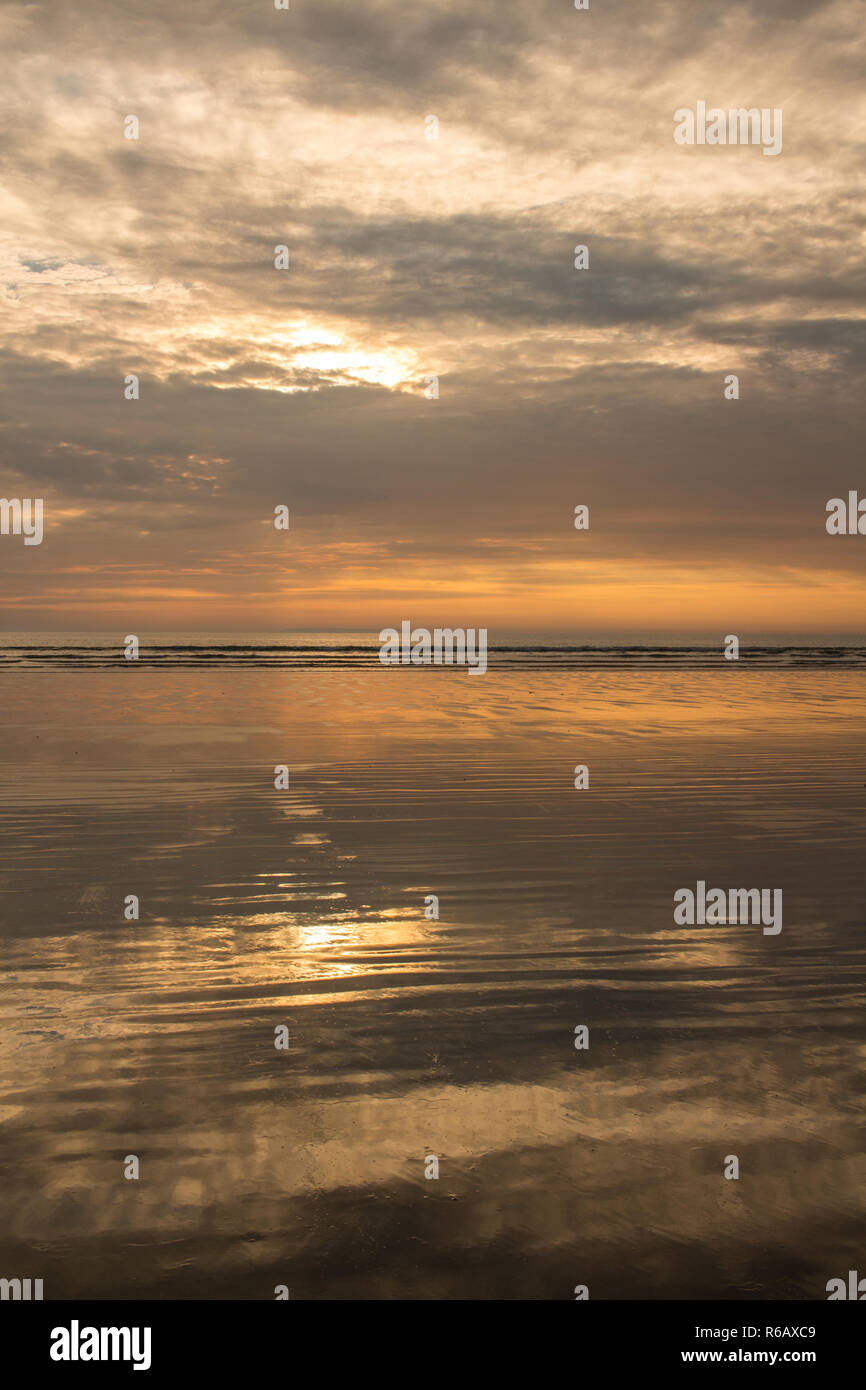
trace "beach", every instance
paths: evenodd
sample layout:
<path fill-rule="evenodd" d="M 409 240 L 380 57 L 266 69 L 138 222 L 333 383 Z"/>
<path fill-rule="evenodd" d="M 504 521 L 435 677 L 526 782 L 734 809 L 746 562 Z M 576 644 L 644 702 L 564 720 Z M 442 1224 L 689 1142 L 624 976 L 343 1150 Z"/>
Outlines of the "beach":
<path fill-rule="evenodd" d="M 46 1298 L 272 1299 L 279 1285 L 294 1299 L 570 1299 L 584 1285 L 592 1298 L 824 1299 L 825 1281 L 863 1263 L 866 938 L 862 891 L 866 674 L 861 669 L 499 669 L 471 679 L 466 669 L 247 669 L 215 663 L 178 669 L 120 664 L 111 669 L 3 672 L 2 1067 L 0 1071 L 0 1262 L 4 1271 L 44 1278 Z M 755 924 L 677 925 L 673 893 L 698 882 L 784 890 L 784 929 L 769 937 Z M 724 1178 L 727 1156 L 738 1156 L 739 1179 Z M 123 915 L 130 894 L 138 899 L 138 920 Z M 138 1179 L 123 1176 L 130 1155 L 139 1160 Z"/>

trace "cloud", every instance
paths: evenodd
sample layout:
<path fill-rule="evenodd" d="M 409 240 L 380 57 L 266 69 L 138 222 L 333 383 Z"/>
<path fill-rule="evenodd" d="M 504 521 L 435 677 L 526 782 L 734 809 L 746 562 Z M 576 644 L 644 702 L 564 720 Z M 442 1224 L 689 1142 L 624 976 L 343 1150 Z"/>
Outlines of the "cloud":
<path fill-rule="evenodd" d="M 190 595 L 172 579 L 187 563 L 211 573 L 227 559 L 255 595 L 279 592 L 294 563 L 255 556 L 263 521 L 281 501 L 298 517 L 292 553 L 314 581 L 297 589 L 299 614 L 312 613 L 313 593 L 407 584 L 406 545 L 430 586 L 473 557 L 462 584 L 501 592 L 508 564 L 526 589 L 551 584 L 568 601 L 572 505 L 592 501 L 594 554 L 606 566 L 751 564 L 801 576 L 855 573 L 856 555 L 827 547 L 822 505 L 860 478 L 866 284 L 860 192 L 863 41 L 855 3 L 608 4 L 578 13 L 559 3 L 304 4 L 282 13 L 261 4 L 155 3 L 139 13 L 98 1 L 86 13 L 11 4 L 0 9 L 0 39 L 13 62 L 0 110 L 6 169 L 0 200 L 0 397 L 4 495 L 45 494 L 66 566 L 110 564 L 115 586 L 126 562 L 139 590 Z M 752 148 L 677 148 L 672 139 L 674 109 L 697 100 L 784 108 L 784 154 L 774 161 Z M 61 603 L 31 547 L 28 611 Z M 24 576 L 22 556 L 0 537 L 0 569 Z M 727 373 L 741 376 L 741 400 L 723 401 Z M 123 379 L 140 376 L 140 400 L 124 401 Z M 590 247 L 590 270 L 574 270 L 575 245 Z M 139 116 L 140 140 L 124 139 L 124 117 Z M 290 270 L 273 268 L 278 244 L 290 247 Z M 425 116 L 438 115 L 439 139 L 425 140 Z M 439 378 L 439 400 L 423 397 L 431 373 Z M 366 554 L 363 584 L 351 567 Z"/>

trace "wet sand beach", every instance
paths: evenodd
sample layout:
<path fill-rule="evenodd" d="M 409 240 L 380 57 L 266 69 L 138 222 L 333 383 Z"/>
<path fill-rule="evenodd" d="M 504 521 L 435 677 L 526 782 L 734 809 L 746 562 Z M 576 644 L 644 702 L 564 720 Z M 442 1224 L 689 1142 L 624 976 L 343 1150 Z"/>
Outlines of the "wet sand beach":
<path fill-rule="evenodd" d="M 462 669 L 243 670 L 208 669 L 18 670 L 2 673 L 2 1066 L 0 1078 L 0 1261 L 4 1270 L 45 1278 L 45 1298 L 269 1299 L 285 1283 L 292 1299 L 570 1299 L 579 1283 L 595 1298 L 824 1299 L 826 1281 L 862 1264 L 865 1227 L 863 839 L 866 674 L 861 670 L 493 670 L 474 680 Z M 784 931 L 771 938 L 758 925 L 676 926 L 673 892 L 694 883 L 784 889 Z M 740 1180 L 723 1178 L 726 1156 L 739 1156 Z M 140 898 L 140 920 L 123 920 L 129 894 Z M 126 1156 L 139 1157 L 140 1179 L 123 1178 Z M 274 767 L 289 767 L 289 789 L 274 788 Z M 574 789 L 577 764 L 589 766 L 589 788 Z M 574 1049 L 576 1026 L 589 1027 L 589 1049 Z M 439 1158 L 439 1180 L 424 1178 L 428 1155 Z M 429 894 L 439 897 L 439 920 L 424 917 Z M 289 1028 L 288 1050 L 274 1048 L 277 1027 Z"/>

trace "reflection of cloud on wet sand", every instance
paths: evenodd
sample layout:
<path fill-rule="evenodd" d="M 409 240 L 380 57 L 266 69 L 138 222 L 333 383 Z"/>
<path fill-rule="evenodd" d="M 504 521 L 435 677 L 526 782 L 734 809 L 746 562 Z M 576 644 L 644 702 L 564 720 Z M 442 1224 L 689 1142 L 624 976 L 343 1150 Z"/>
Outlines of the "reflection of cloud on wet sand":
<path fill-rule="evenodd" d="M 491 675 L 483 702 L 459 673 L 382 682 L 376 672 L 234 673 L 216 688 L 199 673 L 148 673 L 133 687 L 111 672 L 89 673 L 91 722 L 82 724 L 77 674 L 22 675 L 10 688 L 0 746 L 12 849 L 4 864 L 2 902 L 6 969 L 0 1120 L 12 1183 L 2 1200 L 9 1259 L 40 1243 L 55 1292 L 261 1297 L 261 1281 L 290 1282 L 301 1297 L 567 1297 L 582 1271 L 595 1296 L 814 1296 L 837 1268 L 854 1267 L 863 1227 L 858 1212 L 863 927 L 851 911 L 859 890 L 862 788 L 852 780 L 849 749 L 864 720 L 859 673 L 752 672 L 736 684 L 723 672 L 564 673 Z M 786 927 L 776 940 L 751 927 L 677 928 L 672 892 L 698 878 L 717 884 L 782 884 Z M 16 732 L 26 723 L 39 734 L 38 799 L 23 805 L 16 790 L 28 777 L 28 750 Z M 120 910 L 126 891 L 141 893 L 142 920 L 124 924 Z M 592 766 L 591 791 L 575 793 L 571 771 L 578 758 Z M 143 1181 L 123 1183 L 119 1160 L 140 1153 Z M 440 921 L 424 920 L 425 893 L 440 895 Z M 441 1180 L 424 1181 L 425 1154 L 441 1158 Z M 292 767 L 290 789 L 274 789 L 274 764 Z M 721 1177 L 729 1153 L 741 1158 L 740 1182 Z M 574 1051 L 574 1026 L 590 1027 L 590 1050 Z M 290 1028 L 290 1050 L 274 1050 L 275 1027 Z M 195 724 L 204 693 L 209 729 Z"/>

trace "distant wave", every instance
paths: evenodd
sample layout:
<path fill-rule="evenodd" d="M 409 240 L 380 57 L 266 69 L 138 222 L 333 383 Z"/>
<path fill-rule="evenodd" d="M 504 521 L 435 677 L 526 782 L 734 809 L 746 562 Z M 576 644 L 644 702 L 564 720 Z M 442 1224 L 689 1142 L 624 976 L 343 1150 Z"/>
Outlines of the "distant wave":
<path fill-rule="evenodd" d="M 857 668 L 866 666 L 866 646 L 742 646 L 738 662 L 726 661 L 720 645 L 716 647 L 616 645 L 505 645 L 488 649 L 489 670 L 520 669 L 564 670 L 569 669 L 649 668 L 726 669 L 736 666 L 787 669 L 801 667 Z M 324 643 L 226 644 L 212 643 L 142 644 L 137 665 L 170 669 L 249 667 L 320 669 L 381 668 L 378 641 L 372 640 L 369 645 Z M 15 645 L 5 640 L 0 645 L 0 667 L 72 669 L 129 667 L 121 644 L 33 644 Z"/>

